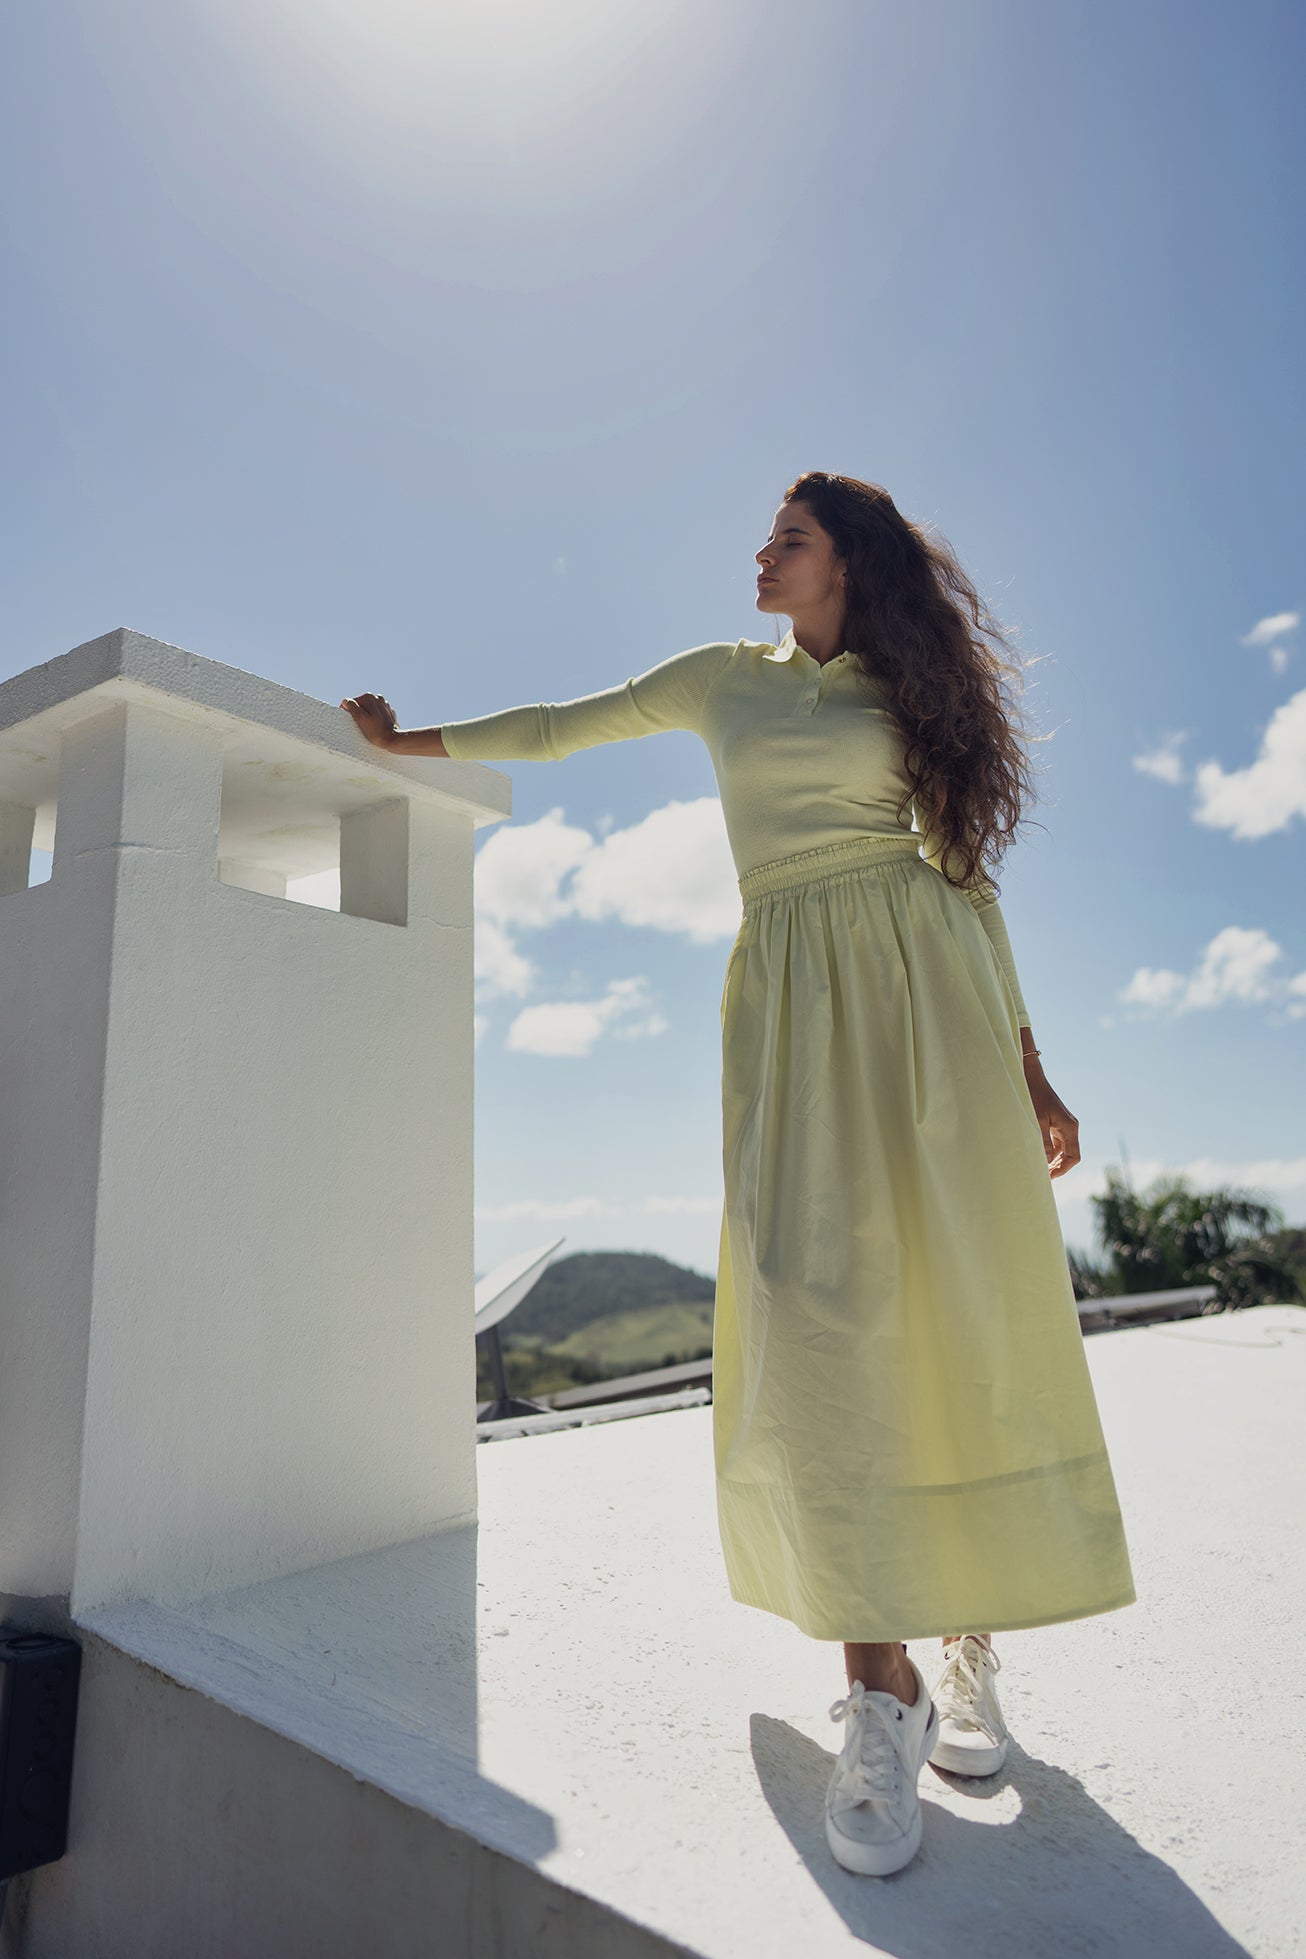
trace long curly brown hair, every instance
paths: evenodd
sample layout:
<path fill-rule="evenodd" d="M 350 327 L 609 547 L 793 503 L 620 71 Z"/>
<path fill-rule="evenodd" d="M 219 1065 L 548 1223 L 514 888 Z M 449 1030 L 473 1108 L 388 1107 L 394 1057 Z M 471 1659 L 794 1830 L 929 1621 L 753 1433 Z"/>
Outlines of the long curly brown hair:
<path fill-rule="evenodd" d="M 1025 676 L 1009 642 L 945 539 L 904 517 L 881 486 L 826 472 L 807 472 L 790 487 L 783 501 L 802 503 L 831 538 L 837 555 L 846 565 L 847 617 L 843 644 L 866 673 L 888 684 L 887 704 L 903 734 L 910 789 L 898 807 L 901 818 L 914 796 L 921 828 L 929 827 L 940 846 L 940 870 L 958 889 L 984 888 L 1013 839 L 1036 792 L 1014 688 Z"/>

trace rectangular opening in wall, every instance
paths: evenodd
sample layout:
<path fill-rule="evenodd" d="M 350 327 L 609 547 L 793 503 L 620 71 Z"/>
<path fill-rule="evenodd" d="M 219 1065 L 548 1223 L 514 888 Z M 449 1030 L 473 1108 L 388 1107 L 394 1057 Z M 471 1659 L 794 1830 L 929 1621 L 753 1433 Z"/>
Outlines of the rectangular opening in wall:
<path fill-rule="evenodd" d="M 39 809 L 30 804 L 0 797 L 0 893 L 15 892 L 49 880 L 51 872 L 53 833 L 53 807 L 47 806 Z"/>
<path fill-rule="evenodd" d="M 340 831 L 333 784 L 313 761 L 300 759 L 263 730 L 251 729 L 229 745 L 223 763 L 216 874 L 222 884 L 319 909 L 340 910 Z"/>
<path fill-rule="evenodd" d="M 289 748 L 268 730 L 249 728 L 227 746 L 223 758 L 216 875 L 222 883 L 314 908 L 401 926 L 407 923 L 409 844 L 409 804 L 382 776 L 371 780 L 358 763 L 347 758 Z"/>

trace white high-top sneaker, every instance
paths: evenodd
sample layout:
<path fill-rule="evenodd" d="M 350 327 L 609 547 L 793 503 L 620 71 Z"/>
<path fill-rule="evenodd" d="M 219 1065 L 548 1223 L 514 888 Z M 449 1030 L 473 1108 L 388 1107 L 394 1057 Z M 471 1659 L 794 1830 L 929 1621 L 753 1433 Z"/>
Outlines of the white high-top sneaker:
<path fill-rule="evenodd" d="M 923 1831 L 916 1780 L 937 1736 L 938 1718 L 922 1674 L 908 1657 L 917 1687 L 917 1699 L 910 1708 L 888 1691 L 867 1692 L 860 1680 L 854 1683 L 846 1699 L 836 1701 L 829 1710 L 831 1719 L 848 1721 L 842 1749 L 829 1784 L 826 1799 L 826 1837 L 833 1855 L 843 1867 L 858 1874 L 884 1876 L 903 1868 L 917 1852 Z"/>
<path fill-rule="evenodd" d="M 963 1776 L 984 1777 L 996 1773 L 1005 1762 L 1010 1742 L 992 1679 L 1001 1664 L 987 1643 L 976 1635 L 966 1634 L 945 1646 L 942 1670 L 931 1692 L 939 1713 L 939 1730 L 928 1759 L 937 1767 Z"/>

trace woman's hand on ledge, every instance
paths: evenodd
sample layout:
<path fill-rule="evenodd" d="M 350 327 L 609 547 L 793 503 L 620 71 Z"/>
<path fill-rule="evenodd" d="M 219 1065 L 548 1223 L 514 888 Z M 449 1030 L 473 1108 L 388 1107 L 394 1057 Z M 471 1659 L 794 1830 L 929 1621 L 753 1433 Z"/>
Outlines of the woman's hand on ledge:
<path fill-rule="evenodd" d="M 342 700 L 341 707 L 352 716 L 361 733 L 373 745 L 384 748 L 395 746 L 396 724 L 397 719 L 394 709 L 384 697 L 371 693 L 360 693 L 360 695 Z"/>
<path fill-rule="evenodd" d="M 369 692 L 341 701 L 341 708 L 351 715 L 360 731 L 371 744 L 395 752 L 448 758 L 439 727 L 400 730 L 397 726 L 394 708 L 384 697 Z"/>

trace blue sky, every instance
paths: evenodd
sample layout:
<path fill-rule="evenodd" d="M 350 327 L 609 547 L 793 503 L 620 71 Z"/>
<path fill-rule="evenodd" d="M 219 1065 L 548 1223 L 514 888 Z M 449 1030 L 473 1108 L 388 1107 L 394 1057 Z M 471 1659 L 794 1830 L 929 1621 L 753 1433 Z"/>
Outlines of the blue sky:
<path fill-rule="evenodd" d="M 420 7 L 411 0 L 53 0 L 7 14 L 2 39 L 7 639 L 4 672 L 20 671 L 121 623 L 325 698 L 381 690 L 411 725 L 592 692 L 705 640 L 771 636 L 753 608 L 752 559 L 787 482 L 812 466 L 869 477 L 949 537 L 1027 657 L 1042 799 L 1003 872 L 1002 899 L 1046 1069 L 1081 1123 L 1085 1164 L 1055 1186 L 1069 1242 L 1090 1242 L 1088 1198 L 1109 1162 L 1250 1183 L 1306 1221 L 1306 928 L 1302 903 L 1306 780 L 1306 579 L 1302 565 L 1302 259 L 1295 203 L 1306 169 L 1296 96 L 1306 25 L 1297 6 L 1252 4 L 771 4 L 771 0 L 478 0 Z M 712 1270 L 720 1212 L 718 998 L 738 910 L 706 749 L 679 733 L 514 768 L 514 821 L 482 833 L 477 1137 L 478 1269 L 532 1243 L 648 1249 Z"/>

